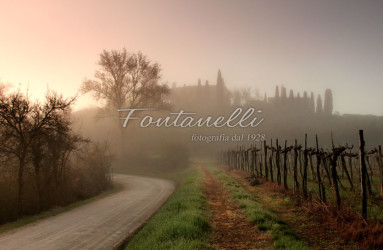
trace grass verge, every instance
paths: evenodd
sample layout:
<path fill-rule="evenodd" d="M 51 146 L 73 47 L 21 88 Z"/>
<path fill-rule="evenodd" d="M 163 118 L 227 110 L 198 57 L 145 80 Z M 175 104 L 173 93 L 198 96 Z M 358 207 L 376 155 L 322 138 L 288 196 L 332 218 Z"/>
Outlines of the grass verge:
<path fill-rule="evenodd" d="M 221 184 L 228 190 L 232 198 L 236 200 L 239 204 L 241 209 L 249 219 L 252 224 L 254 224 L 259 231 L 269 233 L 274 242 L 274 247 L 277 249 L 310 249 L 284 221 L 280 219 L 270 210 L 266 208 L 260 203 L 258 202 L 256 198 L 247 192 L 230 176 L 210 164 L 208 168 L 216 177 Z"/>
<path fill-rule="evenodd" d="M 123 186 L 121 184 L 114 182 L 113 184 L 113 188 L 98 195 L 85 200 L 78 201 L 64 207 L 60 207 L 54 208 L 49 210 L 35 215 L 27 216 L 21 218 L 15 221 L 4 224 L 0 226 L 0 234 L 17 228 L 37 221 L 43 219 L 71 210 L 75 208 L 92 202 L 98 200 L 115 193 L 122 190 Z"/>
<path fill-rule="evenodd" d="M 206 212 L 207 210 L 207 201 L 202 192 L 202 174 L 194 168 L 188 171 L 189 177 L 180 185 L 176 192 L 172 195 L 168 201 L 138 233 L 128 244 L 125 249 L 181 249 L 185 250 L 190 249 L 214 249 L 207 243 L 211 236 L 212 228 L 208 221 Z"/>

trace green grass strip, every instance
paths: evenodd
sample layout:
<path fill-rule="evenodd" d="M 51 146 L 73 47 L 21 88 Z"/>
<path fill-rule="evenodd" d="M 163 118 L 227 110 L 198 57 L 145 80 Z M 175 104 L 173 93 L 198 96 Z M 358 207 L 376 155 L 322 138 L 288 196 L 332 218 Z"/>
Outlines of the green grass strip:
<path fill-rule="evenodd" d="M 251 223 L 255 225 L 258 230 L 262 232 L 269 233 L 273 240 L 275 249 L 311 249 L 302 241 L 301 241 L 292 228 L 289 227 L 284 221 L 280 219 L 270 210 L 266 208 L 256 200 L 256 198 L 243 189 L 235 180 L 235 179 L 215 167 L 209 166 L 208 168 L 216 177 L 221 184 L 228 190 L 231 195 L 239 204 L 241 209 L 249 219 Z"/>
<path fill-rule="evenodd" d="M 179 187 L 176 192 L 172 195 L 168 201 L 138 233 L 129 243 L 125 249 L 177 249 L 187 250 L 188 249 L 214 249 L 207 243 L 211 236 L 212 228 L 207 219 L 207 201 L 202 192 L 202 177 L 201 172 L 194 169 L 190 175 Z"/>

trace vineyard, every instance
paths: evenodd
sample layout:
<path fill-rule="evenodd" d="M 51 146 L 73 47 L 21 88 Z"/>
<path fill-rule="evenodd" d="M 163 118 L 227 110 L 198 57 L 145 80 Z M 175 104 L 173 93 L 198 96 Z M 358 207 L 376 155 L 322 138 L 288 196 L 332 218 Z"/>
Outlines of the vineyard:
<path fill-rule="evenodd" d="M 362 216 L 365 221 L 369 218 L 382 220 L 383 194 L 382 155 L 380 145 L 375 148 L 366 149 L 363 130 L 359 130 L 359 146 L 351 145 L 335 146 L 331 134 L 332 148 L 324 149 L 319 147 L 318 136 L 315 136 L 315 147 L 309 146 L 307 134 L 305 136 L 305 141 L 301 145 L 296 139 L 293 145 L 289 145 L 286 140 L 282 143 L 277 139 L 269 144 L 265 140 L 260 144 L 253 144 L 249 146 L 241 146 L 234 150 L 223 151 L 219 155 L 219 161 L 233 169 L 241 170 L 251 173 L 251 181 L 253 186 L 262 181 L 276 182 L 284 191 L 290 192 L 295 196 L 308 202 L 319 203 L 325 207 L 331 206 L 337 209 L 348 206 Z"/>

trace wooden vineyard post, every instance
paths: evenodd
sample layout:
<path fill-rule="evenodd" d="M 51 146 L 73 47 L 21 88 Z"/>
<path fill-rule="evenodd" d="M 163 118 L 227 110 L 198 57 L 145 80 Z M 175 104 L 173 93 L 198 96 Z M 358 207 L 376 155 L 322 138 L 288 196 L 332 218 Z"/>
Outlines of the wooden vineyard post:
<path fill-rule="evenodd" d="M 266 139 L 264 142 L 264 160 L 265 176 L 267 182 L 268 180 L 268 173 L 267 158 L 267 148 Z"/>
<path fill-rule="evenodd" d="M 280 160 L 280 149 L 278 141 L 278 138 L 276 141 L 276 159 L 277 175 L 277 182 L 280 187 L 281 184 L 281 177 Z"/>
<path fill-rule="evenodd" d="M 252 144 L 250 149 L 251 155 L 250 153 L 251 157 L 251 175 L 254 175 L 255 173 L 256 165 L 255 165 L 256 163 L 254 158 L 255 152 L 254 148 L 253 150 L 253 146 Z"/>
<path fill-rule="evenodd" d="M 312 178 L 314 182 L 316 178 L 316 174 L 314 170 L 312 156 L 313 152 L 311 151 L 309 155 L 310 168 L 312 173 Z"/>
<path fill-rule="evenodd" d="M 322 183 L 320 170 L 321 158 L 321 153 L 319 150 L 318 136 L 316 134 L 316 145 L 317 165 L 317 169 L 318 187 L 319 195 L 321 200 L 326 204 L 326 196 L 324 184 Z"/>
<path fill-rule="evenodd" d="M 345 172 L 350 184 L 350 189 L 353 190 L 354 190 L 354 186 L 353 185 L 352 180 L 348 172 L 346 164 L 343 153 L 341 156 L 341 162 L 344 173 Z"/>
<path fill-rule="evenodd" d="M 239 170 L 238 169 L 240 168 L 240 164 L 239 160 L 240 162 L 239 153 L 239 146 L 235 152 L 235 162 L 236 160 L 235 169 Z"/>
<path fill-rule="evenodd" d="M 300 147 L 298 151 L 298 155 L 299 167 L 299 172 L 301 177 L 303 177 L 302 166 L 303 165 L 302 162 L 302 147 Z"/>
<path fill-rule="evenodd" d="M 249 169 L 249 167 L 248 152 L 245 148 L 245 146 L 243 146 L 242 153 L 243 157 L 243 161 L 244 171 L 250 172 Z"/>
<path fill-rule="evenodd" d="M 245 153 L 244 146 L 241 147 L 241 151 L 242 167 L 242 171 L 246 171 L 246 160 L 245 155 L 246 155 Z"/>
<path fill-rule="evenodd" d="M 233 158 L 234 169 L 237 169 L 238 167 L 238 161 L 237 152 L 234 148 L 233 152 L 232 150 Z"/>
<path fill-rule="evenodd" d="M 287 180 L 287 152 L 288 154 L 287 145 L 287 140 L 285 140 L 284 156 L 283 171 L 283 179 L 284 189 L 286 190 L 288 189 Z"/>
<path fill-rule="evenodd" d="M 294 173 L 294 188 L 293 190 L 294 194 L 300 193 L 299 192 L 299 187 L 298 176 L 297 163 L 298 153 L 298 149 L 297 140 L 295 140 L 294 151 L 294 165 L 293 169 Z"/>
<path fill-rule="evenodd" d="M 339 194 L 338 177 L 336 168 L 337 164 L 337 156 L 334 154 L 332 157 L 331 166 L 332 164 L 332 172 L 333 184 L 336 196 L 336 203 L 338 207 L 339 207 L 341 203 L 340 192 Z"/>
<path fill-rule="evenodd" d="M 305 200 L 306 199 L 308 198 L 307 183 L 307 173 L 308 163 L 308 159 L 307 138 L 307 134 L 305 134 L 305 140 L 304 157 L 304 161 L 303 178 L 302 187 Z"/>
<path fill-rule="evenodd" d="M 326 172 L 327 177 L 329 182 L 329 185 L 332 186 L 331 176 L 329 170 L 327 166 L 327 158 L 326 156 L 323 160 L 323 166 Z"/>
<path fill-rule="evenodd" d="M 236 159 L 237 163 L 236 164 L 236 169 L 241 169 L 241 157 L 240 150 L 238 147 L 236 154 Z"/>
<path fill-rule="evenodd" d="M 241 145 L 241 150 L 242 166 L 243 167 L 242 171 L 247 171 L 247 167 L 245 166 L 247 166 L 246 161 L 246 152 L 243 145 L 242 147 Z"/>
<path fill-rule="evenodd" d="M 381 145 L 379 145 L 378 148 L 378 154 L 379 170 L 380 174 L 381 190 L 381 195 L 383 198 L 383 177 L 382 162 L 382 158 Z"/>
<path fill-rule="evenodd" d="M 333 136 L 331 133 L 332 146 L 333 154 L 332 152 L 331 163 L 331 168 L 333 181 L 334 189 L 336 196 L 336 203 L 339 208 L 341 204 L 340 192 L 339 194 L 338 178 L 337 169 L 336 170 L 337 164 L 337 159 L 339 155 L 341 152 L 339 148 L 335 148 L 333 140 Z"/>
<path fill-rule="evenodd" d="M 237 165 L 237 169 L 241 169 L 241 165 L 242 167 L 241 162 L 241 153 L 240 148 L 238 148 L 236 153 Z"/>
<path fill-rule="evenodd" d="M 350 149 L 349 156 L 349 162 L 350 172 L 351 178 L 353 181 L 354 176 L 353 175 L 352 160 L 352 153 Z"/>
<path fill-rule="evenodd" d="M 245 167 L 246 165 L 246 171 L 249 172 L 251 171 L 251 163 L 250 161 L 251 149 L 246 149 L 244 145 L 245 160 L 246 162 Z"/>
<path fill-rule="evenodd" d="M 369 161 L 369 156 L 366 156 L 365 162 L 366 161 L 367 161 L 366 170 L 366 174 L 367 186 L 368 194 L 371 195 L 372 195 L 373 191 L 372 193 L 372 188 L 371 184 L 372 180 L 372 176 L 370 181 L 370 174 L 368 173 L 367 166 L 369 166 L 371 174 L 371 175 L 373 174 Z"/>
<path fill-rule="evenodd" d="M 261 170 L 258 171 L 257 166 L 257 156 L 256 158 L 257 150 L 256 145 L 254 145 L 255 149 L 254 147 L 254 154 L 253 152 L 254 160 L 254 165 L 255 169 L 257 172 L 257 176 L 259 177 L 263 174 L 260 172 Z"/>
<path fill-rule="evenodd" d="M 273 144 L 271 139 L 271 145 L 270 147 L 271 151 L 271 155 L 269 159 L 270 175 L 271 180 L 272 182 L 274 181 L 273 178 L 273 166 L 272 162 L 273 156 L 273 151 L 274 153 L 272 146 L 273 148 Z"/>
<path fill-rule="evenodd" d="M 243 171 L 244 171 L 244 159 L 242 147 L 241 145 L 239 151 L 239 157 L 240 161 L 239 165 L 240 163 L 240 170 Z"/>
<path fill-rule="evenodd" d="M 263 173 L 261 161 L 263 160 L 260 158 L 259 161 L 260 164 L 258 164 L 259 166 L 259 177 L 263 177 Z M 257 163 L 257 152 L 262 150 L 260 149 L 262 148 L 258 149 L 257 150 L 256 144 L 254 144 L 255 150 L 254 156 L 255 158 L 255 163 Z"/>
<path fill-rule="evenodd" d="M 237 153 L 237 169 L 241 170 L 242 167 L 241 163 L 242 159 L 241 158 L 241 151 L 240 147 L 238 147 L 237 151 L 236 155 Z"/>
<path fill-rule="evenodd" d="M 359 146 L 360 160 L 360 164 L 361 172 L 360 170 L 361 180 L 361 185 L 362 205 L 362 215 L 364 219 L 367 219 L 367 199 L 366 180 L 366 172 L 365 153 L 364 149 L 365 145 L 364 136 L 363 130 L 359 130 L 359 142 L 360 148 Z"/>

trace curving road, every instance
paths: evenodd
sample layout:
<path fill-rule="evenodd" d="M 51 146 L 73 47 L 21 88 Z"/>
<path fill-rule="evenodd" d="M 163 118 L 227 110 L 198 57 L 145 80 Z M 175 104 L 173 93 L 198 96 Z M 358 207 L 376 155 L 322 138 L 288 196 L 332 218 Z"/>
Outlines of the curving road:
<path fill-rule="evenodd" d="M 175 188 L 173 183 L 166 180 L 144 177 L 124 175 L 115 175 L 114 180 L 124 185 L 124 189 L 117 193 L 104 198 L 69 211 L 25 226 L 2 234 L 0 234 L 0 249 L 14 250 L 21 250 L 26 249 L 31 250 L 82 249 L 111 249 L 140 227 L 168 198 Z"/>

